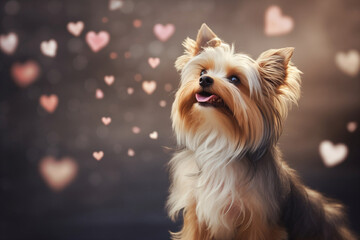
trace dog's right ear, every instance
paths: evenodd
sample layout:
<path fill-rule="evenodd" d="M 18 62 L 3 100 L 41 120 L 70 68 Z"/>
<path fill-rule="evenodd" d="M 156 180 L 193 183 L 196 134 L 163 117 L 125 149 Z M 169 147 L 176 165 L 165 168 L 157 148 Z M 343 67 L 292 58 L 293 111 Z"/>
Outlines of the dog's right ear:
<path fill-rule="evenodd" d="M 187 37 L 183 43 L 183 45 L 185 49 L 184 55 L 180 56 L 175 62 L 175 66 L 178 71 L 181 71 L 187 62 L 193 57 L 200 53 L 204 48 L 209 47 L 216 47 L 221 45 L 221 41 L 211 29 L 204 23 L 203 23 L 200 29 L 199 29 L 197 37 L 195 42 L 193 39 L 188 38 Z"/>

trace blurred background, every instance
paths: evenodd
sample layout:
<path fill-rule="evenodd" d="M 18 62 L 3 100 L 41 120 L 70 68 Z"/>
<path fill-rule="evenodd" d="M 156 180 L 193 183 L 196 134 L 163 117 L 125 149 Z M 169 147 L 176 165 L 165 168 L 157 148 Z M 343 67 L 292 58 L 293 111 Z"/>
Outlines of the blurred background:
<path fill-rule="evenodd" d="M 178 231 L 182 222 L 173 223 L 168 219 L 164 208 L 169 186 L 166 164 L 171 157 L 175 143 L 171 128 L 170 109 L 180 77 L 174 67 L 174 61 L 183 51 L 181 43 L 188 36 L 194 39 L 202 22 L 206 22 L 221 39 L 234 44 L 236 49 L 255 58 L 262 52 L 270 48 L 295 47 L 293 62 L 303 71 L 302 96 L 298 106 L 291 111 L 279 144 L 288 163 L 297 170 L 306 184 L 330 197 L 338 199 L 346 205 L 352 228 L 360 234 L 360 139 L 357 127 L 360 120 L 360 55 L 360 2 L 356 0 L 250 1 L 190 1 L 144 0 L 76 1 L 48 0 L 38 1 L 2 0 L 0 4 L 0 122 L 0 239 L 169 239 L 169 231 Z"/>

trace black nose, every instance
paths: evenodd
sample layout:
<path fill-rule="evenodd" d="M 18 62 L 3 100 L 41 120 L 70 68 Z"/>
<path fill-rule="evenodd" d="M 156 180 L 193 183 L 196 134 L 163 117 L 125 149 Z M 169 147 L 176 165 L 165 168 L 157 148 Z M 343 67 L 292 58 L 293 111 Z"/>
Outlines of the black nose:
<path fill-rule="evenodd" d="M 199 80 L 199 82 L 200 86 L 205 87 L 207 87 L 212 85 L 214 81 L 211 77 L 207 76 L 201 76 Z"/>

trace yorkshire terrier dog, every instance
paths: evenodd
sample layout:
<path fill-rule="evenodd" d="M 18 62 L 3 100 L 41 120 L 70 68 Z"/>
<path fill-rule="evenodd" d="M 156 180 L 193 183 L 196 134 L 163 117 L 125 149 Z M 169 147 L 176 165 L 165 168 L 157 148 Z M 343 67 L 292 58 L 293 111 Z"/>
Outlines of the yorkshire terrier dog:
<path fill-rule="evenodd" d="M 300 96 L 300 71 L 290 61 L 294 48 L 271 49 L 261 54 L 256 61 L 246 55 L 234 52 L 234 48 L 217 37 L 204 23 L 198 33 L 196 41 L 188 38 L 184 41 L 185 53 L 177 59 L 175 66 L 181 73 L 181 82 L 173 103 L 171 117 L 179 149 L 170 162 L 171 186 L 167 206 L 169 216 L 174 220 L 182 211 L 184 224 L 180 232 L 171 234 L 173 239 L 192 240 L 283 240 L 287 239 L 296 240 L 348 240 L 356 238 L 348 228 L 342 205 L 327 198 L 303 185 L 295 173 L 282 159 L 281 154 L 277 147 L 277 142 L 281 134 L 284 122 L 291 104 L 296 104 Z"/>

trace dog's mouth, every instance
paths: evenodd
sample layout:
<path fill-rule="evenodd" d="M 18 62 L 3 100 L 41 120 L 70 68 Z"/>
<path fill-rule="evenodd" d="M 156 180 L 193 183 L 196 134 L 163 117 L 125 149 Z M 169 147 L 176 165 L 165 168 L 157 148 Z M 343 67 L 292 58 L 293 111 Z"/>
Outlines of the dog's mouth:
<path fill-rule="evenodd" d="M 203 91 L 200 92 L 195 94 L 196 99 L 198 103 L 202 106 L 213 106 L 217 107 L 225 105 L 223 99 L 216 95 L 209 92 Z"/>

